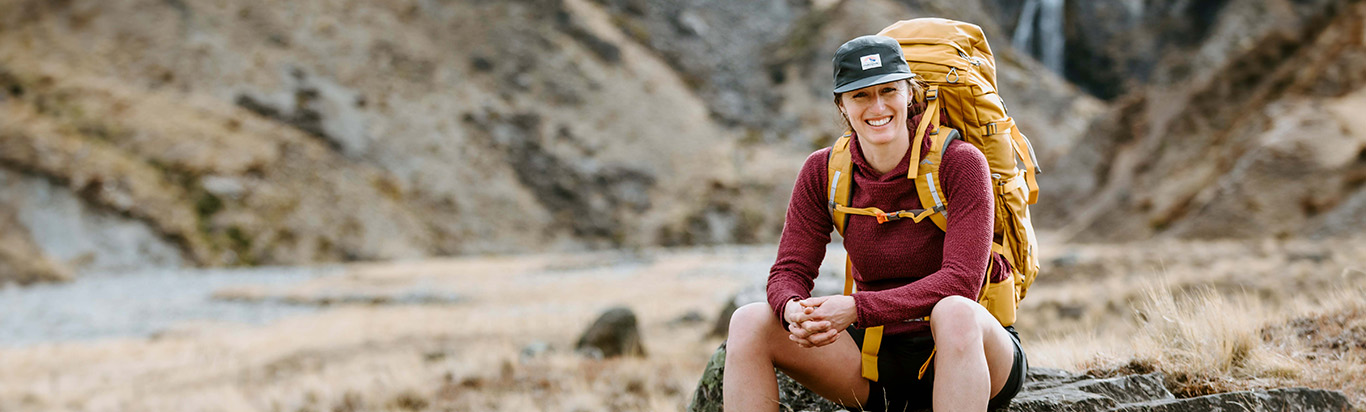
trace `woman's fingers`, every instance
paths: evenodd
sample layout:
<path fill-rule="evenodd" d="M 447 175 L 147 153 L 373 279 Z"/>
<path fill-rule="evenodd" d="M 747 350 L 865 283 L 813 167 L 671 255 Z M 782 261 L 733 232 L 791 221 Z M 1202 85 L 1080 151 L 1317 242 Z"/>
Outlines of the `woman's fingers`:
<path fill-rule="evenodd" d="M 810 335 L 810 336 L 805 340 L 816 347 L 823 346 L 836 342 L 840 335 L 840 331 L 832 329 Z"/>
<path fill-rule="evenodd" d="M 811 309 L 813 309 L 819 306 L 831 297 L 827 296 L 820 296 L 818 297 L 814 297 L 808 298 L 804 300 L 798 301 L 802 306 Z"/>
<path fill-rule="evenodd" d="M 812 334 L 826 331 L 831 329 L 832 325 L 830 321 L 816 320 L 809 320 L 802 322 L 801 327 Z"/>

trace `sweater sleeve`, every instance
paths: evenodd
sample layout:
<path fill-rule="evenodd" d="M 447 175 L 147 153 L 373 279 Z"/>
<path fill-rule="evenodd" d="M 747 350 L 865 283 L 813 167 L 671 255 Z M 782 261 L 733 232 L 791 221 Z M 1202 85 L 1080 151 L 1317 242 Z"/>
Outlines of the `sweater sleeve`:
<path fill-rule="evenodd" d="M 811 154 L 806 160 L 795 183 L 786 215 L 776 260 L 770 271 L 766 287 L 768 302 L 785 329 L 789 326 L 783 318 L 784 307 L 791 298 L 804 299 L 809 297 L 831 238 L 830 234 L 833 229 L 833 222 L 828 210 L 826 195 L 822 190 L 826 183 L 827 167 L 830 149 L 826 148 Z"/>
<path fill-rule="evenodd" d="M 858 324 L 867 327 L 891 324 L 928 316 L 936 303 L 946 297 L 956 295 L 975 300 L 983 284 L 991 247 L 994 203 L 990 185 L 989 170 L 985 157 L 974 147 L 969 144 L 958 142 L 951 145 L 944 155 L 940 179 L 947 198 L 947 227 L 943 244 L 941 268 L 929 275 L 906 285 L 886 290 L 858 292 L 853 295 L 858 309 Z"/>

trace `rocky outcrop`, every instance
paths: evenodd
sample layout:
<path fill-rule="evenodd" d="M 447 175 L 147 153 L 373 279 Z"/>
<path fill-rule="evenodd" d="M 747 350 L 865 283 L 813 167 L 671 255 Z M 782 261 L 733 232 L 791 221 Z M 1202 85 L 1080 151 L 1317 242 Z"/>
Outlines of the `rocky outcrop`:
<path fill-rule="evenodd" d="M 266 121 L 224 102 L 196 97 L 185 98 L 165 93 L 149 93 L 56 68 L 29 67 L 0 74 L 0 83 L 11 95 L 0 107 L 0 165 L 12 194 L 0 195 L 0 203 L 20 211 L 18 221 L 32 233 L 37 245 L 67 262 L 106 270 L 136 267 L 140 259 L 148 266 L 263 264 L 295 264 L 319 261 L 416 257 L 441 251 L 391 173 L 352 162 L 300 131 Z"/>
<path fill-rule="evenodd" d="M 1074 374 L 1063 370 L 1046 368 L 1030 368 L 1025 385 L 1006 410 L 1018 412 L 1066 411 L 1070 412 L 1153 411 L 1179 412 L 1214 411 L 1261 411 L 1346 412 L 1354 409 L 1341 392 L 1304 388 L 1292 388 L 1224 393 L 1177 400 L 1164 386 L 1164 375 L 1158 372 L 1105 378 Z M 724 342 L 710 360 L 699 382 L 687 411 L 692 412 L 718 412 L 722 410 L 722 383 L 725 359 Z M 830 412 L 846 410 L 812 393 L 781 372 L 777 372 L 779 384 L 779 402 L 785 410 Z"/>
<path fill-rule="evenodd" d="M 1195 238 L 1347 235 L 1366 220 L 1366 191 L 1361 190 L 1366 162 L 1366 132 L 1357 114 L 1366 106 L 1366 44 L 1361 36 L 1366 7 L 1359 1 L 1296 2 L 1231 1 L 1221 9 L 1206 39 L 1186 59 L 1156 69 L 1152 85 L 1119 100 L 1063 158 L 1043 185 L 1050 198 L 1038 207 L 1036 222 L 1046 226 L 1064 226 L 1064 235 L 1075 235 L 1084 240 L 1123 240 L 1165 235 Z"/>

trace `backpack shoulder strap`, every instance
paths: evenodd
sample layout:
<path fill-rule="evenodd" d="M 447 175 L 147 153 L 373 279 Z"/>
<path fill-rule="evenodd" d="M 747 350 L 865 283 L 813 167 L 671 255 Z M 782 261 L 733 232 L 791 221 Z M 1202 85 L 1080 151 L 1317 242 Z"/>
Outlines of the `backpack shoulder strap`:
<path fill-rule="evenodd" d="M 933 84 L 927 91 L 926 98 L 928 103 L 926 111 L 916 129 L 912 141 L 912 160 L 918 160 L 917 167 L 908 171 L 908 178 L 914 179 L 921 204 L 932 221 L 942 230 L 947 231 L 947 199 L 943 192 L 942 184 L 939 180 L 939 167 L 948 144 L 955 139 L 961 139 L 961 134 L 956 130 L 940 125 L 938 86 Z M 919 158 L 923 139 L 930 139 L 930 147 L 923 160 Z"/>
<path fill-rule="evenodd" d="M 962 140 L 961 135 L 958 130 L 945 127 L 940 127 L 937 134 L 930 134 L 931 142 L 930 148 L 924 159 L 918 165 L 917 177 L 915 181 L 922 207 L 934 211 L 928 216 L 941 230 L 947 231 L 947 198 L 945 194 L 940 174 L 940 167 L 945 153 L 949 144 L 954 140 Z"/>
<path fill-rule="evenodd" d="M 848 219 L 848 214 L 842 211 L 839 206 L 847 206 L 851 199 L 852 191 L 852 155 L 850 151 L 852 132 L 846 132 L 836 141 L 829 155 L 826 192 L 827 196 L 827 202 L 836 230 L 843 236 Z"/>

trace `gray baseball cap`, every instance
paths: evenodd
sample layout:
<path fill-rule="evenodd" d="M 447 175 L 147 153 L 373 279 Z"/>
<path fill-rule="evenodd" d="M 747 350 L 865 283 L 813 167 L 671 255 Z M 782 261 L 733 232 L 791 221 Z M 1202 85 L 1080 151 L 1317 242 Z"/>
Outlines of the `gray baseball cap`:
<path fill-rule="evenodd" d="M 832 61 L 834 68 L 834 93 L 837 94 L 870 86 L 915 77 L 905 60 L 899 42 L 890 37 L 875 35 L 866 35 L 850 40 L 838 48 Z"/>

